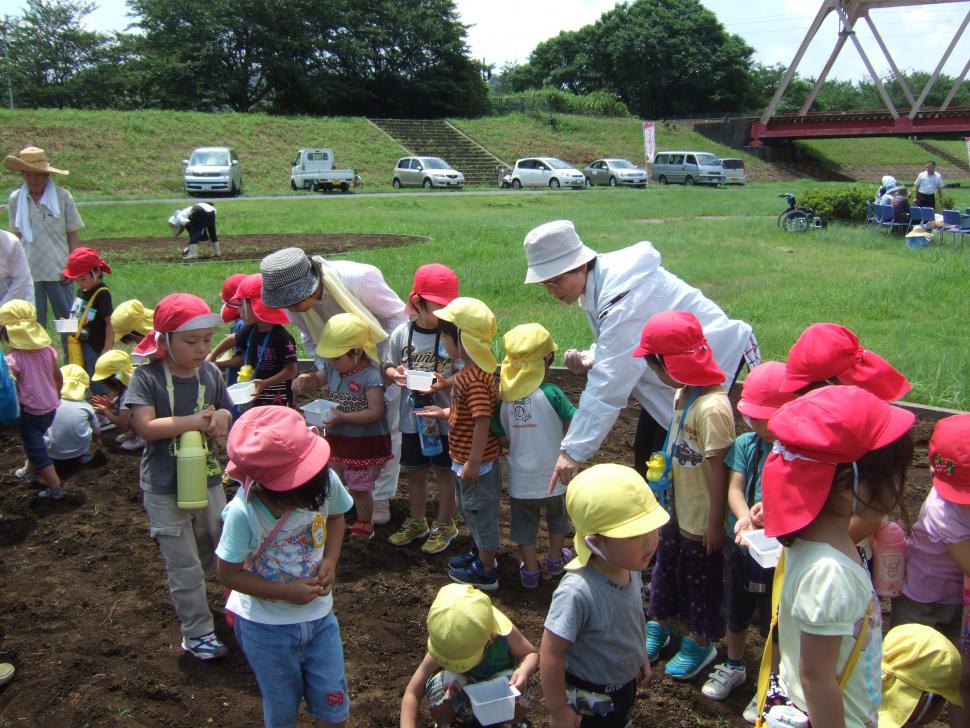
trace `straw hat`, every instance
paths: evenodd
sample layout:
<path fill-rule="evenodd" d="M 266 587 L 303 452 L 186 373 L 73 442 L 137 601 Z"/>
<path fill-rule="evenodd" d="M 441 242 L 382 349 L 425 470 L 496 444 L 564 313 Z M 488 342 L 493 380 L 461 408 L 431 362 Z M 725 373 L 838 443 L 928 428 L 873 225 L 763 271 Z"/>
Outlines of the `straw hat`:
<path fill-rule="evenodd" d="M 14 171 L 61 175 L 68 175 L 69 171 L 51 167 L 47 153 L 43 149 L 35 147 L 26 147 L 20 151 L 18 155 L 9 155 L 5 157 L 3 164 L 9 171 Z"/>
<path fill-rule="evenodd" d="M 913 227 L 911 231 L 904 236 L 908 238 L 919 237 L 932 237 L 933 233 L 922 226 L 918 225 Z"/>

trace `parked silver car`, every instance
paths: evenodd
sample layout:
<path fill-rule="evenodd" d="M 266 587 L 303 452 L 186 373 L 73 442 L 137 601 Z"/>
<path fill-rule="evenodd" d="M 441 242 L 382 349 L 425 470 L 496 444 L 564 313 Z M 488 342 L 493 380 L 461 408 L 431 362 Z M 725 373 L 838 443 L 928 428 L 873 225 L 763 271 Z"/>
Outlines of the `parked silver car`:
<path fill-rule="evenodd" d="M 515 190 L 525 186 L 534 186 L 556 188 L 563 186 L 581 189 L 585 187 L 585 175 L 569 163 L 559 159 L 550 157 L 520 158 L 516 163 L 511 174 L 511 185 Z"/>
<path fill-rule="evenodd" d="M 743 160 L 738 158 L 722 158 L 721 162 L 724 169 L 725 180 L 725 184 L 735 184 L 746 185 L 746 174 Z"/>
<path fill-rule="evenodd" d="M 628 160 L 619 158 L 606 158 L 594 161 L 584 169 L 587 185 L 607 185 L 611 187 L 620 186 L 647 186 L 648 176 L 646 171 Z"/>
<path fill-rule="evenodd" d="M 227 147 L 200 147 L 194 149 L 189 159 L 183 160 L 184 170 L 183 182 L 185 194 L 191 195 L 208 192 L 226 192 L 232 195 L 241 195 L 243 186 L 241 163 L 234 149 Z"/>
<path fill-rule="evenodd" d="M 405 186 L 415 186 L 427 188 L 438 187 L 462 188 L 466 182 L 462 173 L 454 169 L 444 160 L 438 157 L 406 157 L 400 159 L 393 170 L 392 185 L 395 189 Z"/>
<path fill-rule="evenodd" d="M 659 184 L 682 183 L 688 186 L 699 184 L 719 185 L 724 183 L 724 170 L 719 160 L 714 154 L 696 151 L 672 151 L 657 154 L 653 165 L 652 176 Z"/>

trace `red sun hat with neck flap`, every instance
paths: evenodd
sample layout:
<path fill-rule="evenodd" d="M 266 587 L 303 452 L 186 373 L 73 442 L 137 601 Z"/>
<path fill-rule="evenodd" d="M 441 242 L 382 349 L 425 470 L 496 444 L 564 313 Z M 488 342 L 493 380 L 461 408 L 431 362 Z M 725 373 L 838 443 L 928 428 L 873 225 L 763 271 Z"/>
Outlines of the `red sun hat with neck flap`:
<path fill-rule="evenodd" d="M 831 323 L 815 323 L 805 329 L 790 350 L 786 366 L 786 379 L 782 386 L 783 391 L 796 392 L 812 384 L 835 379 L 839 384 L 854 385 L 867 390 L 886 401 L 899 399 L 912 389 L 908 380 L 882 357 L 861 347 L 855 333 L 843 326 Z"/>
<path fill-rule="evenodd" d="M 830 493 L 837 465 L 854 463 L 868 453 L 893 443 L 911 429 L 915 422 L 915 414 L 889 404 L 874 394 L 855 386 L 833 385 L 814 390 L 781 407 L 769 421 L 768 428 L 778 439 L 764 466 L 762 480 L 766 536 L 779 536 L 793 533 L 808 525 L 819 515 Z"/>
<path fill-rule="evenodd" d="M 928 454 L 933 477 L 933 485 L 939 495 L 947 501 L 962 505 L 970 505 L 970 413 L 944 418 L 937 423 L 930 441 Z"/>
<path fill-rule="evenodd" d="M 111 274 L 112 270 L 100 255 L 98 251 L 89 247 L 78 247 L 69 254 L 66 267 L 63 271 L 63 275 L 67 278 L 72 279 L 77 279 L 96 269 L 100 269 L 103 273 Z"/>
<path fill-rule="evenodd" d="M 689 311 L 675 310 L 656 314 L 650 318 L 642 331 L 640 343 L 631 354 L 635 357 L 643 357 L 650 354 L 662 356 L 664 364 L 671 377 L 681 384 L 691 386 L 710 386 L 724 383 L 725 375 L 715 360 L 698 319 Z"/>
<path fill-rule="evenodd" d="M 427 301 L 443 306 L 447 305 L 459 295 L 459 280 L 455 272 L 444 264 L 432 263 L 419 267 L 415 273 L 413 287 L 407 299 L 406 310 L 408 314 L 416 313 L 411 303 L 411 298 L 416 295 Z"/>
<path fill-rule="evenodd" d="M 781 386 L 785 379 L 786 366 L 783 362 L 773 361 L 766 361 L 751 370 L 742 385 L 742 391 L 740 400 L 737 405 L 738 411 L 749 418 L 761 420 L 767 420 L 778 411 L 780 407 L 794 399 L 796 394 L 782 391 Z"/>
<path fill-rule="evenodd" d="M 239 318 L 239 310 L 238 305 L 230 303 L 241 282 L 246 278 L 246 274 L 241 273 L 237 273 L 226 278 L 222 286 L 220 293 L 220 299 L 224 302 L 220 313 L 223 323 L 231 323 Z"/>
<path fill-rule="evenodd" d="M 132 353 L 133 358 L 162 358 L 166 355 L 165 334 L 211 328 L 215 327 L 220 322 L 220 317 L 212 312 L 207 303 L 197 296 L 186 293 L 174 293 L 163 298 L 155 308 L 153 327 L 135 348 Z"/>
<path fill-rule="evenodd" d="M 262 277 L 259 273 L 245 276 L 238 286 L 230 301 L 231 305 L 241 305 L 242 301 L 246 301 L 256 318 L 263 323 L 285 325 L 289 323 L 289 319 L 285 309 L 275 309 L 267 307 L 262 301 Z"/>

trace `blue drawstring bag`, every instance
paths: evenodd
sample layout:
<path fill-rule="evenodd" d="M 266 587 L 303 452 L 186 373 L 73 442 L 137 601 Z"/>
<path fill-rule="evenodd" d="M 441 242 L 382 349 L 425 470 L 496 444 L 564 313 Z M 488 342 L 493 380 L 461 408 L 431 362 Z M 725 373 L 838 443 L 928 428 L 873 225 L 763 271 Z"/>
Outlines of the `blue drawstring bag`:
<path fill-rule="evenodd" d="M 4 356 L 0 352 L 0 426 L 3 426 L 15 423 L 18 419 L 19 413 L 19 406 L 17 398 L 16 384 L 11 374 Z"/>

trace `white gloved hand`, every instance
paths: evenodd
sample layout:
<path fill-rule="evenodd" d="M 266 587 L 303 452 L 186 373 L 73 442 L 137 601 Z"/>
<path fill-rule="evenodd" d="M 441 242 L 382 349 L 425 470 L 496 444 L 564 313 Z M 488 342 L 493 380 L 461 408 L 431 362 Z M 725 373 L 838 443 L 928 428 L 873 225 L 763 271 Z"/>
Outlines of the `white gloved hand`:
<path fill-rule="evenodd" d="M 564 364 L 570 371 L 576 374 L 585 374 L 591 369 L 594 363 L 594 354 L 590 351 L 580 351 L 573 349 L 568 349 L 564 355 Z"/>

